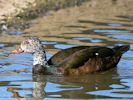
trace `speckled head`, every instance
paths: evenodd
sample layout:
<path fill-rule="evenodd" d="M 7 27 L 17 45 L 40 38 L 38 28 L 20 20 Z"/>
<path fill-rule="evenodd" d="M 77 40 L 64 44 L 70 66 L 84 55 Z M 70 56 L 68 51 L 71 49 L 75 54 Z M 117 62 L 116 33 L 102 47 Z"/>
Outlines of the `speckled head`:
<path fill-rule="evenodd" d="M 27 52 L 28 53 L 32 53 L 32 54 L 39 51 L 43 50 L 43 47 L 45 46 L 42 45 L 40 40 L 36 37 L 30 37 L 26 39 L 21 43 L 21 44 L 19 48 L 11 52 L 16 54 L 17 53 Z"/>
<path fill-rule="evenodd" d="M 30 53 L 34 53 L 38 51 L 43 50 L 43 45 L 42 45 L 40 40 L 38 38 L 34 37 L 31 37 L 27 39 L 21 43 L 21 49 L 25 52 Z"/>
<path fill-rule="evenodd" d="M 45 66 L 47 63 L 47 61 L 45 52 L 43 47 L 44 47 L 40 40 L 36 37 L 32 37 L 25 39 L 21 44 L 19 48 L 11 52 L 14 54 L 20 53 L 24 52 L 33 54 L 33 65 L 41 65 L 47 67 Z"/>

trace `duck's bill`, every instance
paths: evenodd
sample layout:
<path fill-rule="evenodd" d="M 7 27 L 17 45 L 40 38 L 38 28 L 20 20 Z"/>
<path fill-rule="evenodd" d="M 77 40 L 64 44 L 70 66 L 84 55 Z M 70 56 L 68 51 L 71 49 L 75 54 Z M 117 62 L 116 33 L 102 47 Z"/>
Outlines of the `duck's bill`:
<path fill-rule="evenodd" d="M 12 51 L 11 53 L 14 54 L 16 54 L 24 52 L 25 51 L 20 48 L 16 48 L 18 49 Z"/>

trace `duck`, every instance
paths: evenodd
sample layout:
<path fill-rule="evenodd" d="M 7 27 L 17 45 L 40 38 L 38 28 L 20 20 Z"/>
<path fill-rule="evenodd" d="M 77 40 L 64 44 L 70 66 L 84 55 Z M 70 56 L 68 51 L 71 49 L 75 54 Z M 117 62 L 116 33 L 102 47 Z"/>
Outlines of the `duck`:
<path fill-rule="evenodd" d="M 77 46 L 61 50 L 56 53 L 48 60 L 47 61 L 46 52 L 44 46 L 38 37 L 29 37 L 22 41 L 20 45 L 17 49 L 16 49 L 12 51 L 12 54 L 17 54 L 25 52 L 25 53 L 29 53 L 33 55 L 33 63 L 32 72 L 33 74 L 42 75 L 82 75 L 87 74 L 100 72 L 109 70 L 117 66 L 122 56 L 125 52 L 129 50 L 130 46 L 131 45 L 126 45 L 110 47 L 94 46 Z"/>

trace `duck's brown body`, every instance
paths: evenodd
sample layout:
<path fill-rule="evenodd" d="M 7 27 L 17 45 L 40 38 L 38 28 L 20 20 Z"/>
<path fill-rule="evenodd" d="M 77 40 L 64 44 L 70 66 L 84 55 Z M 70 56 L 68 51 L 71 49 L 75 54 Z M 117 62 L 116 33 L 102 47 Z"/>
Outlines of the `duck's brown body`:
<path fill-rule="evenodd" d="M 57 68 L 62 74 L 67 75 L 79 75 L 83 74 L 92 73 L 96 72 L 103 71 L 110 69 L 117 66 L 115 65 L 119 64 L 118 63 L 123 53 L 127 51 L 129 48 L 129 46 L 118 46 L 112 49 L 111 48 L 103 47 L 94 47 L 82 46 L 78 46 L 80 47 L 75 47 L 67 49 L 60 51 L 53 56 L 48 62 L 48 64 L 56 66 Z"/>
<path fill-rule="evenodd" d="M 27 39 L 21 43 L 21 47 L 18 49 L 13 51 L 12 53 L 18 53 L 25 52 L 32 53 L 33 55 L 33 74 L 44 74 L 42 75 L 49 74 L 53 74 L 72 75 L 78 75 L 92 73 L 108 70 L 112 68 L 116 67 L 123 53 L 125 53 L 130 47 L 129 45 L 119 46 L 115 46 L 114 48 L 102 47 L 97 47 L 81 46 L 70 48 L 62 50 L 57 53 L 47 61 L 46 58 L 45 49 L 44 51 L 43 46 L 38 38 L 37 38 L 32 37 Z"/>

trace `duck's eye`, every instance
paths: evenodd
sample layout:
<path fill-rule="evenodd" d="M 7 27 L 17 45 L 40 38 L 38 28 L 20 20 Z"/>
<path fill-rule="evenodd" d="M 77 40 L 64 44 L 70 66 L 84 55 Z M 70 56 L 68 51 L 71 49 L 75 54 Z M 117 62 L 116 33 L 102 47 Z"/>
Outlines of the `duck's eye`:
<path fill-rule="evenodd" d="M 23 42 L 26 44 L 31 44 L 27 41 Z"/>

